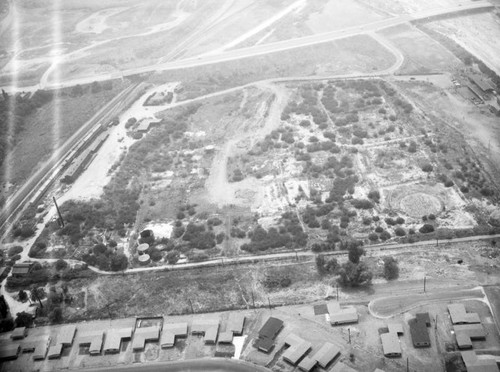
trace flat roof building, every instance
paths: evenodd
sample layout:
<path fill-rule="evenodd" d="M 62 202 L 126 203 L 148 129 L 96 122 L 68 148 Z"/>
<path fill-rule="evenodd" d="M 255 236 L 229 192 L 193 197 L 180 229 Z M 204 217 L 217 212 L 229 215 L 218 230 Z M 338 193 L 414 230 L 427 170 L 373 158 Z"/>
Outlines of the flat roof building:
<path fill-rule="evenodd" d="M 255 344 L 256 348 L 265 352 L 270 352 L 274 346 L 274 340 L 283 327 L 283 321 L 279 319 L 274 317 L 270 317 L 262 327 L 259 331 L 259 335 L 258 339 Z"/>
<path fill-rule="evenodd" d="M 498 367 L 495 359 L 491 356 L 482 355 L 478 356 L 473 350 L 469 350 L 467 351 L 461 351 L 461 355 L 468 372 L 498 372 Z"/>
<path fill-rule="evenodd" d="M 114 329 L 107 330 L 104 345 L 104 353 L 119 353 L 121 346 L 122 341 L 131 339 L 134 330 L 130 327 L 126 327 L 128 328 Z"/>
<path fill-rule="evenodd" d="M 285 340 L 285 345 L 289 346 L 287 350 L 283 354 L 282 358 L 286 361 L 295 366 L 304 355 L 308 353 L 312 346 L 311 343 L 304 340 L 298 336 L 292 333 L 287 336 Z"/>
<path fill-rule="evenodd" d="M 188 327 L 187 323 L 175 323 L 173 324 L 164 324 L 160 344 L 161 348 L 170 348 L 175 346 L 176 338 L 181 337 L 187 337 L 188 331 Z"/>
<path fill-rule="evenodd" d="M 414 347 L 429 347 L 431 344 L 430 338 L 427 327 L 426 322 L 421 319 L 415 318 L 410 320 L 409 319 L 410 332 L 412 340 Z"/>
<path fill-rule="evenodd" d="M 454 327 L 455 335 L 457 343 L 459 349 L 463 350 L 464 349 L 471 349 L 473 345 L 472 344 L 472 340 L 486 339 L 486 332 L 481 324 L 466 324 L 464 325 L 455 325 Z"/>
<path fill-rule="evenodd" d="M 228 322 L 226 328 L 226 330 L 232 332 L 234 336 L 235 335 L 240 335 L 243 333 L 245 318 L 246 317 L 242 314 L 236 313 L 232 313 L 229 315 Z"/>
<path fill-rule="evenodd" d="M 57 344 L 50 347 L 48 351 L 48 358 L 51 359 L 57 359 L 61 357 L 63 345 L 61 343 L 57 343 Z"/>
<path fill-rule="evenodd" d="M 0 345 L 0 361 L 10 360 L 14 359 L 18 359 L 17 358 L 21 350 L 20 344 L 18 343 L 6 343 L 8 344 L 4 344 Z"/>
<path fill-rule="evenodd" d="M 465 307 L 461 302 L 456 304 L 452 304 L 448 305 L 448 311 L 451 318 L 452 324 L 468 324 L 481 323 L 478 313 L 467 313 Z"/>
<path fill-rule="evenodd" d="M 298 367 L 301 370 L 305 372 L 309 372 L 316 366 L 317 362 L 316 360 L 309 357 L 310 356 L 305 356 L 299 364 Z"/>
<path fill-rule="evenodd" d="M 233 339 L 233 332 L 230 331 L 220 332 L 218 339 L 218 343 L 228 344 L 232 343 Z"/>
<path fill-rule="evenodd" d="M 17 263 L 13 265 L 11 273 L 12 273 L 12 276 L 17 277 L 22 277 L 28 275 L 30 271 L 32 266 L 32 262 L 27 262 L 23 263 Z"/>
<path fill-rule="evenodd" d="M 90 355 L 97 355 L 101 354 L 102 347 L 103 343 L 104 332 L 102 329 L 97 331 L 93 331 L 85 333 L 81 335 L 79 341 L 79 345 L 89 345 L 89 351 Z"/>
<path fill-rule="evenodd" d="M 144 350 L 145 344 L 147 342 L 153 342 L 159 340 L 160 332 L 160 328 L 157 326 L 150 326 L 152 327 L 136 328 L 135 331 L 132 343 L 132 347 L 133 351 L 140 351 Z"/>
<path fill-rule="evenodd" d="M 75 337 L 76 331 L 77 331 L 76 326 L 72 325 L 68 325 L 62 327 L 59 332 L 56 339 L 57 343 L 62 345 L 63 347 L 70 346 L 71 346 Z"/>
<path fill-rule="evenodd" d="M 389 332 L 380 335 L 382 343 L 383 350 L 384 356 L 389 357 L 400 357 L 402 353 L 401 351 L 401 347 L 397 333 Z"/>
<path fill-rule="evenodd" d="M 488 92 L 492 92 L 494 91 L 494 87 L 486 80 L 479 76 L 473 75 L 472 75 L 468 77 L 474 84 L 478 86 L 481 90 L 482 91 L 486 93 Z"/>
<path fill-rule="evenodd" d="M 330 318 L 331 325 L 336 325 L 353 323 L 357 323 L 359 319 L 357 311 L 354 307 L 340 308 L 340 304 L 337 302 L 329 302 L 327 306 Z"/>
<path fill-rule="evenodd" d="M 12 340 L 19 340 L 24 339 L 27 335 L 28 331 L 26 327 L 17 327 L 12 331 L 11 336 L 10 336 Z"/>
<path fill-rule="evenodd" d="M 28 338 L 21 343 L 21 350 L 23 353 L 32 352 L 33 354 L 33 360 L 41 360 L 45 359 L 51 340 L 50 336 L 46 335 L 47 336 L 43 336 L 34 338 Z"/>
<path fill-rule="evenodd" d="M 320 349 L 320 350 L 311 357 L 316 360 L 321 367 L 326 369 L 329 364 L 336 358 L 340 355 L 341 351 L 340 348 L 330 343 L 326 342 Z"/>
<path fill-rule="evenodd" d="M 214 344 L 218 341 L 217 340 L 219 329 L 219 324 L 216 325 L 207 329 L 206 333 L 205 331 L 204 340 L 205 344 Z"/>

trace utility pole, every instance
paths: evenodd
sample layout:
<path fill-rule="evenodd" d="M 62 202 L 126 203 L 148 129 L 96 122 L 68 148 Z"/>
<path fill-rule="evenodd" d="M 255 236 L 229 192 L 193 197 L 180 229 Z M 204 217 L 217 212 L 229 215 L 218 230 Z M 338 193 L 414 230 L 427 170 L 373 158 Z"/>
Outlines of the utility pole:
<path fill-rule="evenodd" d="M 339 294 L 338 283 L 336 283 L 336 296 L 338 302 L 339 300 Z"/>
<path fill-rule="evenodd" d="M 424 294 L 426 291 L 426 276 L 424 276 Z"/>
<path fill-rule="evenodd" d="M 350 328 L 348 328 L 348 336 L 349 340 L 348 338 L 348 343 L 351 344 L 351 335 Z"/>
<path fill-rule="evenodd" d="M 252 295 L 252 299 L 253 307 L 255 310 L 255 305 L 254 294 L 253 289 L 251 293 Z"/>
<path fill-rule="evenodd" d="M 192 314 L 194 314 L 194 311 L 192 302 L 189 298 L 188 300 L 192 311 Z"/>
<path fill-rule="evenodd" d="M 66 226 L 64 225 L 64 221 L 62 215 L 60 211 L 55 197 L 53 197 L 53 200 L 57 211 L 59 216 L 59 223 L 61 227 L 62 227 Z"/>
<path fill-rule="evenodd" d="M 269 309 L 271 310 L 271 303 L 269 297 L 268 298 Z"/>
<path fill-rule="evenodd" d="M 407 369 L 406 367 L 407 371 L 408 372 L 409 372 L 409 357 L 407 357 Z"/>

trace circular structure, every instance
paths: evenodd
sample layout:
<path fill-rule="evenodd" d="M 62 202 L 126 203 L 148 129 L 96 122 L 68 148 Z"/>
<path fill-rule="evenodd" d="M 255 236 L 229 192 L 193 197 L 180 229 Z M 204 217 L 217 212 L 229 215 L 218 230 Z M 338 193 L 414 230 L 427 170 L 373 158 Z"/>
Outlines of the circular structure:
<path fill-rule="evenodd" d="M 420 192 L 416 192 L 403 197 L 399 202 L 399 208 L 407 215 L 412 217 L 419 218 L 425 215 L 432 214 L 436 214 L 440 212 L 442 207 L 441 202 L 438 198 L 432 195 L 426 193 Z"/>
<path fill-rule="evenodd" d="M 142 243 L 144 244 L 140 244 L 137 248 L 138 254 L 141 255 L 147 253 L 149 249 L 149 245 L 146 243 Z"/>
<path fill-rule="evenodd" d="M 150 256 L 147 254 L 143 254 L 139 256 L 138 259 L 141 264 L 144 265 L 148 264 L 150 261 Z"/>

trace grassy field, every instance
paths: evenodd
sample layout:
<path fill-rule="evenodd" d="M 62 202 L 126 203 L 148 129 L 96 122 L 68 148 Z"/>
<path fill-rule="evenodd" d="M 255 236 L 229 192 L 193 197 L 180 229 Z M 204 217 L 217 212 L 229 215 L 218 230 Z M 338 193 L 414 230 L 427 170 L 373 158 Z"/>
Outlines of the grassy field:
<path fill-rule="evenodd" d="M 462 65 L 461 61 L 441 45 L 417 29 L 406 25 L 402 25 L 382 31 L 382 34 L 388 38 L 405 56 L 405 60 L 398 73 L 403 74 L 418 74 L 434 72 L 450 71 Z"/>
<path fill-rule="evenodd" d="M 296 49 L 247 58 L 239 60 L 187 69 L 170 71 L 151 76 L 150 81 L 157 83 L 168 81 L 183 81 L 184 91 L 179 95 L 178 100 L 191 98 L 227 88 L 265 79 L 299 76 L 328 76 L 332 75 L 381 71 L 390 67 L 395 61 L 395 57 L 370 36 L 362 35 L 337 41 Z"/>
<path fill-rule="evenodd" d="M 28 118 L 22 135 L 12 152 L 11 161 L 9 165 L 11 170 L 11 182 L 19 185 L 35 171 L 38 164 L 50 157 L 57 145 L 62 143 L 88 120 L 103 106 L 125 87 L 126 83 L 114 82 L 112 90 L 103 90 L 97 93 L 87 93 L 80 97 L 62 96 L 59 101 L 53 101 L 39 109 Z M 60 122 L 57 124 L 56 111 L 58 105 L 60 112 Z"/>

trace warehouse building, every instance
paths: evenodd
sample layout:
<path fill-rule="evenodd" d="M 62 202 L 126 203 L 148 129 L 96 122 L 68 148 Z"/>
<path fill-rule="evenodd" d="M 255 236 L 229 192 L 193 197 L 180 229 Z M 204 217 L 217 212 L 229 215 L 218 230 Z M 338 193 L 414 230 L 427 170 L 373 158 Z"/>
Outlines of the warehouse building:
<path fill-rule="evenodd" d="M 177 338 L 183 337 L 183 338 L 187 337 L 188 333 L 188 323 L 175 323 L 173 324 L 164 324 L 160 344 L 161 348 L 169 348 L 174 347 Z"/>
<path fill-rule="evenodd" d="M 111 329 L 106 332 L 106 336 L 104 344 L 104 353 L 119 353 L 121 347 L 122 341 L 130 340 L 132 338 L 133 330 L 131 327 L 126 327 L 128 328 Z"/>
<path fill-rule="evenodd" d="M 412 340 L 414 347 L 430 347 L 431 343 L 429 333 L 427 327 L 430 326 L 430 318 L 428 322 L 426 318 L 429 318 L 428 313 L 424 313 L 422 314 L 417 314 L 416 318 L 409 320 L 410 332 Z"/>
<path fill-rule="evenodd" d="M 312 346 L 311 343 L 304 340 L 295 334 L 292 333 L 287 336 L 285 340 L 285 346 L 289 347 L 287 348 L 283 354 L 282 359 L 295 366 L 299 361 L 303 357 L 308 353 Z"/>
<path fill-rule="evenodd" d="M 452 324 L 470 324 L 481 323 L 480 316 L 476 313 L 467 313 L 465 307 L 461 302 L 456 304 L 452 304 L 448 305 L 448 311 L 451 318 Z"/>
<path fill-rule="evenodd" d="M 283 327 L 284 326 L 283 321 L 279 319 L 274 317 L 270 317 L 262 327 L 259 331 L 259 335 L 257 340 L 254 346 L 258 349 L 267 353 L 271 351 L 274 346 L 274 341 L 277 336 Z"/>
<path fill-rule="evenodd" d="M 464 349 L 470 349 L 473 347 L 472 342 L 474 340 L 484 340 L 486 337 L 486 332 L 481 324 L 465 324 L 461 325 L 455 325 L 454 327 L 455 335 L 457 343 L 459 349 L 463 350 Z"/>
<path fill-rule="evenodd" d="M 159 341 L 160 335 L 160 326 L 150 326 L 152 327 L 136 328 L 133 339 L 132 343 L 132 347 L 133 351 L 140 351 L 144 350 L 146 342 L 155 342 Z"/>
<path fill-rule="evenodd" d="M 102 329 L 97 331 L 93 331 L 85 333 L 80 336 L 79 343 L 80 346 L 84 346 L 89 345 L 89 350 L 90 355 L 97 355 L 101 354 L 102 347 L 103 343 L 104 332 Z"/>

